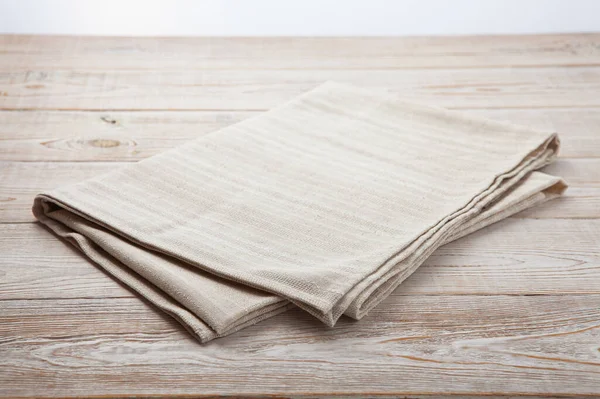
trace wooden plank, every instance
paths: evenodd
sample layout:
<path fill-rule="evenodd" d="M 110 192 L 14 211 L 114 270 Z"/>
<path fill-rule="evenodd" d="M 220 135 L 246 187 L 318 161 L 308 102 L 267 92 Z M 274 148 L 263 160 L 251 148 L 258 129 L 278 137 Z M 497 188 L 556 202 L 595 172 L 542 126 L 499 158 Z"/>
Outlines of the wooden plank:
<path fill-rule="evenodd" d="M 415 274 L 401 285 L 393 295 L 485 295 L 495 294 L 510 295 L 535 294 L 600 294 L 600 220 L 527 220 L 509 219 L 438 249 Z M 19 299 L 130 297 L 134 295 L 86 259 L 69 245 L 59 239 L 39 224 L 5 224 L 0 232 L 0 274 L 2 281 L 0 288 L 0 300 Z"/>
<path fill-rule="evenodd" d="M 119 111 L 101 112 L 41 111 L 2 111 L 0 115 L 0 160 L 25 161 L 137 161 L 161 152 L 207 133 L 261 113 L 236 111 L 160 112 L 125 112 Z M 561 157 L 598 157 L 600 153 L 600 113 L 595 108 L 573 109 L 470 110 L 473 114 L 499 120 L 526 125 L 542 130 L 559 132 L 562 140 Z"/>
<path fill-rule="evenodd" d="M 63 185 L 72 184 L 115 169 L 125 164 L 116 162 L 98 163 L 27 163 L 1 162 L 0 167 L 0 223 L 13 222 L 31 222 L 35 220 L 31 212 L 34 196 L 44 190 Z"/>
<path fill-rule="evenodd" d="M 0 162 L 0 223 L 15 223 L 32 222 L 34 219 L 30 209 L 35 195 L 43 191 L 78 182 L 96 175 L 118 169 L 127 163 L 121 162 Z M 600 158 L 574 158 L 572 159 L 560 159 L 553 164 L 545 168 L 548 173 L 563 177 L 571 187 L 563 197 L 523 214 L 517 217 L 546 218 L 600 218 Z"/>
<path fill-rule="evenodd" d="M 600 188 L 596 187 L 587 187 L 583 184 L 574 180 L 567 180 L 571 185 L 565 194 L 560 198 L 538 206 L 528 209 L 513 216 L 513 218 L 554 219 L 596 219 L 600 218 Z"/>
<path fill-rule="evenodd" d="M 542 170 L 549 174 L 563 177 L 567 181 L 569 185 L 575 187 L 596 188 L 600 188 L 600 159 L 596 158 L 568 159 L 559 159 Z"/>
<path fill-rule="evenodd" d="M 68 243 L 60 239 L 39 223 L 28 223 L 26 224 L 4 224 L 0 230 L 0 281 L 0 300 L 14 299 L 89 298 L 134 297 L 132 292 L 86 258 Z"/>
<path fill-rule="evenodd" d="M 224 338 L 202 346 L 196 342 L 176 323 L 157 313 L 136 298 L 36 301 L 0 301 L 0 394 L 7 396 L 57 396 L 64 397 L 106 395 L 274 395 L 288 397 L 320 397 L 328 395 L 385 396 L 420 394 L 526 396 L 530 395 L 595 396 L 600 390 L 600 306 L 600 295 L 565 296 L 393 296 L 358 323 L 344 319 L 334 328 L 327 328 L 301 311 L 293 310 Z"/>
<path fill-rule="evenodd" d="M 0 162 L 0 209 L 0 323 L 0 395 L 5 397 L 269 395 L 289 397 L 352 397 L 523 396 L 597 396 L 600 391 L 600 201 L 599 114 L 594 109 L 600 106 L 600 34 L 496 37 L 410 38 L 251 38 L 103 38 L 0 36 Z M 390 89 L 406 97 L 562 133 L 564 157 L 546 170 L 564 177 L 571 186 L 565 197 L 520 214 L 437 250 L 413 276 L 360 323 L 343 319 L 336 328 L 328 328 L 296 309 L 207 345 L 198 345 L 177 323 L 148 305 L 33 221 L 30 208 L 34 194 L 112 170 L 268 109 L 328 79 Z"/>
<path fill-rule="evenodd" d="M 587 109 L 582 109 L 475 109 L 466 111 L 472 114 L 496 120 L 529 126 L 535 129 L 558 132 L 561 139 L 560 157 L 573 158 L 583 157 L 592 158 L 600 156 L 600 112 L 593 108 Z"/>
<path fill-rule="evenodd" d="M 361 38 L 158 38 L 24 36 L 0 35 L 0 69 L 14 71 L 40 68 L 46 70 L 142 70 L 255 69 L 366 69 L 449 68 L 526 67 L 600 65 L 600 34 L 567 34 L 563 35 L 478 36 L 448 37 Z"/>
<path fill-rule="evenodd" d="M 137 161 L 164 151 L 207 133 L 237 122 L 259 113 L 253 112 L 71 112 L 38 111 L 33 112 L 5 111 L 0 113 L 0 160 L 37 161 Z"/>
<path fill-rule="evenodd" d="M 387 89 L 408 99 L 456 109 L 483 108 L 600 107 L 600 68 L 586 67 L 565 68 L 516 69 L 508 68 L 491 69 L 389 70 L 234 70 L 152 71 L 141 73 L 137 71 L 47 71 L 38 69 L 25 71 L 0 71 L 0 109 L 92 110 L 264 110 L 272 108 L 328 80 L 334 80 L 369 87 Z"/>

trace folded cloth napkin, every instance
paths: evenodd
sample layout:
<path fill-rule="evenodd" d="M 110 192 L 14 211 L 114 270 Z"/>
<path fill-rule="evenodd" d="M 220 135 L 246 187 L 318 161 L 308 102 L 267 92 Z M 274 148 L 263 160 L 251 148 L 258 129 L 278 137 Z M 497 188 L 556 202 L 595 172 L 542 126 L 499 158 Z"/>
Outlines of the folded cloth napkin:
<path fill-rule="evenodd" d="M 522 210 L 560 195 L 566 187 L 562 179 L 533 171 L 553 161 L 559 146 L 557 135 L 403 101 L 387 93 L 327 82 L 279 107 L 258 116 L 201 137 L 185 145 L 93 179 L 37 195 L 33 208 L 34 215 L 53 231 L 73 244 L 94 262 L 180 322 L 202 342 L 226 335 L 297 305 L 331 327 L 343 313 L 359 320 L 400 284 L 439 246 Z"/>

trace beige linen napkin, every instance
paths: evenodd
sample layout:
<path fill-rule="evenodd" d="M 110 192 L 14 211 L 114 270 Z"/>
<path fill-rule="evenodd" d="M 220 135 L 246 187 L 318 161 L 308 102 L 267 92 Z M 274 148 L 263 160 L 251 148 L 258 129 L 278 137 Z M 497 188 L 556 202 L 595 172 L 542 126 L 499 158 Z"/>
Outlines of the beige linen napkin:
<path fill-rule="evenodd" d="M 533 171 L 552 161 L 558 149 L 557 135 L 402 101 L 387 93 L 328 82 L 278 108 L 197 139 L 185 145 L 108 174 L 84 182 L 37 195 L 33 209 L 35 216 L 55 233 L 67 239 L 97 264 L 179 321 L 203 342 L 228 334 L 297 305 L 331 326 L 343 314 L 359 319 L 382 300 L 441 245 L 529 207 L 560 195 L 566 186 L 561 179 Z"/>

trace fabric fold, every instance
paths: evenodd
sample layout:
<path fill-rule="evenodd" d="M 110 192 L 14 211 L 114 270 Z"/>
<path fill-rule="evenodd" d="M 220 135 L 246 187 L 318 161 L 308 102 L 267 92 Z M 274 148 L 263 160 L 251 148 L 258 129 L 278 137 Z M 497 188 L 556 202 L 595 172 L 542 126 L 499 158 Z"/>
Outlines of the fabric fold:
<path fill-rule="evenodd" d="M 105 175 L 36 196 L 33 214 L 56 234 L 68 240 L 102 268 L 179 321 L 202 342 L 229 334 L 297 305 L 331 326 L 344 314 L 359 320 L 395 289 L 440 246 L 522 210 L 559 196 L 567 186 L 561 179 L 535 171 L 555 159 L 559 145 L 558 135 L 407 102 L 387 93 L 328 82 L 275 109 L 197 139 L 185 145 Z"/>

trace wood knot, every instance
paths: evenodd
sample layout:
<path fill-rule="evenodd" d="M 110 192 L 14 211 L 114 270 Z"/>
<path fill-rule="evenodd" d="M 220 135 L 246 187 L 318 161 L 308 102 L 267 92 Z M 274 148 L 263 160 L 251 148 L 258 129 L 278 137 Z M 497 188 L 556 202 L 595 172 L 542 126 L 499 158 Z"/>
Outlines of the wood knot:
<path fill-rule="evenodd" d="M 117 124 L 117 120 L 114 119 L 107 116 L 101 116 L 100 119 L 104 122 L 108 123 L 109 124 Z"/>
<path fill-rule="evenodd" d="M 93 147 L 106 148 L 116 147 L 120 145 L 121 144 L 118 140 L 106 139 L 97 139 L 93 140 L 88 141 Z"/>

